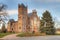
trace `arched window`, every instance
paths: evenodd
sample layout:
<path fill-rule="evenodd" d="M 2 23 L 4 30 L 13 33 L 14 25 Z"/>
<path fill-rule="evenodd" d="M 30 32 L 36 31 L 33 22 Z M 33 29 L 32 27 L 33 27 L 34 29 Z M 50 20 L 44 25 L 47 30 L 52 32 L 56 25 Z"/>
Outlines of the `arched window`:
<path fill-rule="evenodd" d="M 18 28 L 21 29 L 21 27 Z"/>
<path fill-rule="evenodd" d="M 13 32 L 13 27 L 12 30 Z"/>

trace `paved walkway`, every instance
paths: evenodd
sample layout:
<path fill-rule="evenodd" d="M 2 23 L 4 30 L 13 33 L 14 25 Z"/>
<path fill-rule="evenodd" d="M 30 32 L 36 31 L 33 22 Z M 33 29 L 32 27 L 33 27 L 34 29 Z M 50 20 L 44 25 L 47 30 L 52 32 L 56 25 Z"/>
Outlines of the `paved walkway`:
<path fill-rule="evenodd" d="M 16 37 L 17 34 L 13 34 L 6 36 L 1 39 L 8 40 L 60 40 L 60 36 L 54 35 L 56 36 L 41 36 L 29 37 Z"/>
<path fill-rule="evenodd" d="M 12 40 L 18 37 L 15 36 L 18 34 L 10 34 L 12 35 L 8 35 L 2 38 L 0 38 L 1 39 L 7 40 L 11 40 L 12 38 Z"/>

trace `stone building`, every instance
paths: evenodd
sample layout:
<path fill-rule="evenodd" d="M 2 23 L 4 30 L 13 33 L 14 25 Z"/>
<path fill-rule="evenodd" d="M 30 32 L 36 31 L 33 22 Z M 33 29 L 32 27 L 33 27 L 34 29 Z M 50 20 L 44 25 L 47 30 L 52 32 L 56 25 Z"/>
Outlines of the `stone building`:
<path fill-rule="evenodd" d="M 18 21 L 12 21 L 12 20 L 8 22 L 7 31 L 10 32 L 39 32 L 40 23 L 40 19 L 37 15 L 37 11 L 35 10 L 32 11 L 32 13 L 28 13 L 28 11 L 27 6 L 26 6 L 23 4 L 18 4 Z"/>

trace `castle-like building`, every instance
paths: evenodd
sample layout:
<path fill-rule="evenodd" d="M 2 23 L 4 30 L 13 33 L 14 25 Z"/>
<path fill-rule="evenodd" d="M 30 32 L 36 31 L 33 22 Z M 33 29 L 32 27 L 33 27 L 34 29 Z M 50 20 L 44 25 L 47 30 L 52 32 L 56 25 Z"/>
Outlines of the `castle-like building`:
<path fill-rule="evenodd" d="M 28 11 L 27 6 L 26 6 L 23 4 L 18 4 L 18 21 L 11 20 L 8 22 L 7 31 L 10 32 L 39 32 L 40 23 L 40 19 L 37 15 L 37 11 L 35 10 L 32 11 L 32 13 L 28 13 Z"/>

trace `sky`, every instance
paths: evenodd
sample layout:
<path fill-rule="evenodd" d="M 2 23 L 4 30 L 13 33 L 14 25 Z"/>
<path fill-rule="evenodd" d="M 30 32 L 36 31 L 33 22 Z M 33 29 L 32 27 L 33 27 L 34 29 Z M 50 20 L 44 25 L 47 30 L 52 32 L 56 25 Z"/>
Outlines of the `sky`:
<path fill-rule="evenodd" d="M 12 19 L 13 19 L 17 20 L 18 18 L 18 4 L 22 4 L 22 3 L 27 6 L 28 6 L 28 13 L 32 12 L 32 10 L 36 9 L 37 11 L 38 17 L 39 15 L 41 19 L 43 12 L 45 12 L 47 9 L 51 14 L 52 15 L 54 22 L 55 20 L 55 26 L 56 28 L 60 28 L 60 0 L 0 0 L 0 3 L 6 4 L 7 6 L 7 13 L 9 14 L 9 18 Z"/>

